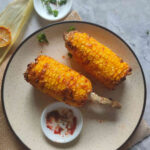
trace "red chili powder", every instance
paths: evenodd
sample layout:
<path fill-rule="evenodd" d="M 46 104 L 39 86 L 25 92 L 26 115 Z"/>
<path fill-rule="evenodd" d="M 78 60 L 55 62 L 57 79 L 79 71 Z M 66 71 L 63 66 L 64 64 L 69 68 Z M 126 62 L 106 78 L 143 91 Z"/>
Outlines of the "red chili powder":
<path fill-rule="evenodd" d="M 46 124 L 47 128 L 48 128 L 53 131 L 54 134 L 60 134 L 60 136 L 63 130 L 65 132 L 64 135 L 73 134 L 76 128 L 77 123 L 77 119 L 73 114 L 72 110 L 70 109 L 65 109 L 67 108 L 60 110 L 62 111 L 55 110 L 51 112 L 49 112 L 46 116 Z"/>

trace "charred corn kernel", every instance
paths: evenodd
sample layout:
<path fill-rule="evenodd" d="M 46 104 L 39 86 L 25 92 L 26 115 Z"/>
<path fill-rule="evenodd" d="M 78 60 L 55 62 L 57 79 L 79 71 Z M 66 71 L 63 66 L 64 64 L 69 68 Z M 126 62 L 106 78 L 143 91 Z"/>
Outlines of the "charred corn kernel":
<path fill-rule="evenodd" d="M 40 55 L 40 56 L 36 58 L 34 63 L 29 64 L 25 73 L 24 74 L 25 80 L 44 93 L 48 94 L 49 95 L 58 100 L 74 106 L 81 106 L 85 103 L 87 99 L 89 94 L 92 90 L 91 82 L 85 77 L 77 72 L 66 66 L 58 62 L 50 57 L 42 55 Z"/>
<path fill-rule="evenodd" d="M 65 34 L 64 37 L 66 44 L 66 46 L 70 52 L 73 56 L 76 61 L 84 67 L 86 71 L 101 82 L 108 88 L 113 89 L 116 85 L 120 83 L 120 81 L 124 80 L 127 75 L 131 73 L 131 69 L 127 63 L 125 62 L 119 57 L 111 50 L 107 47 L 100 43 L 95 39 L 87 34 L 88 33 L 83 33 L 76 31 L 72 31 L 70 32 Z"/>

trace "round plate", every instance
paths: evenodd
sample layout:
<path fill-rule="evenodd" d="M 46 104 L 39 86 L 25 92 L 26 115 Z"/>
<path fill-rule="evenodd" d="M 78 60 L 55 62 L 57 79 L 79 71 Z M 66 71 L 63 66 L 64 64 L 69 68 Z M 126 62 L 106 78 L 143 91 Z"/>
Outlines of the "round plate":
<path fill-rule="evenodd" d="M 92 23 L 76 21 L 70 21 L 68 22 L 64 22 L 53 24 L 43 28 L 32 34 L 21 44 L 11 58 L 5 71 L 2 86 L 2 98 L 4 110 L 9 123 L 12 129 L 17 136 L 29 149 L 36 150 L 49 150 L 51 149 L 56 150 L 64 148 L 65 149 L 69 148 L 71 150 L 84 149 L 88 150 L 92 149 L 96 150 L 100 149 L 107 150 L 114 150 L 120 147 L 128 140 L 139 124 L 144 111 L 146 98 L 146 90 L 143 72 L 138 60 L 131 48 L 119 37 L 114 33 L 107 29 L 98 25 Z M 123 107 L 119 110 L 115 110 L 110 108 L 104 108 L 99 105 L 88 105 L 81 109 L 83 115 L 84 123 L 82 132 L 77 139 L 68 144 L 62 145 L 50 143 L 43 134 L 40 125 L 40 119 L 42 111 L 46 106 L 55 101 L 55 100 L 38 91 L 25 81 L 23 75 L 28 64 L 34 60 L 40 54 L 42 49 L 42 54 L 46 54 L 84 74 L 91 79 L 83 70 L 80 66 L 67 56 L 68 52 L 64 45 L 63 34 L 70 26 L 73 26 L 81 32 L 86 32 L 111 49 L 124 59 L 123 60 L 129 63 L 133 70 L 132 75 L 128 76 L 126 80 L 122 83 L 113 91 L 108 90 L 92 78 L 93 89 L 95 92 L 103 96 L 110 97 L 119 100 Z M 42 47 L 38 42 L 36 37 L 39 32 L 44 32 L 48 38 L 49 44 Z"/>
<path fill-rule="evenodd" d="M 78 108 L 73 107 L 61 102 L 56 102 L 58 103 L 54 103 L 47 106 L 42 113 L 41 118 L 41 126 L 44 133 L 47 138 L 54 142 L 61 143 L 67 143 L 72 141 L 76 138 L 77 138 L 81 131 L 82 130 L 83 122 L 82 116 Z M 63 136 L 60 134 L 54 134 L 53 130 L 52 132 L 48 127 L 47 129 L 46 121 L 46 117 L 47 113 L 51 112 L 52 111 L 61 109 L 64 108 L 71 109 L 73 113 L 73 114 L 77 119 L 77 124 L 73 134 L 70 134 Z"/>

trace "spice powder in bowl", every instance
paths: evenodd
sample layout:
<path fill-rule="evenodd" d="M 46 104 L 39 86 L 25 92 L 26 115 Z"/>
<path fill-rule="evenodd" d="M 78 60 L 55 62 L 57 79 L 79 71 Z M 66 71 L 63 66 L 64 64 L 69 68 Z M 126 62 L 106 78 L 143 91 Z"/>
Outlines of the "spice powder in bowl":
<path fill-rule="evenodd" d="M 53 111 L 48 113 L 46 116 L 46 124 L 47 128 L 48 128 L 53 131 L 54 134 L 58 134 L 62 136 L 64 136 L 70 134 L 72 135 L 74 133 L 77 123 L 77 119 L 74 115 L 72 110 L 67 108 L 61 108 L 63 109 L 55 110 Z"/>
<path fill-rule="evenodd" d="M 51 104 L 45 108 L 42 114 L 41 119 L 41 123 L 42 129 L 44 133 L 47 138 L 54 142 L 61 143 L 66 143 L 71 141 L 75 139 L 80 133 L 83 125 L 83 121 L 82 116 L 79 110 L 79 109 L 76 108 L 68 105 L 61 102 L 59 102 Z"/>

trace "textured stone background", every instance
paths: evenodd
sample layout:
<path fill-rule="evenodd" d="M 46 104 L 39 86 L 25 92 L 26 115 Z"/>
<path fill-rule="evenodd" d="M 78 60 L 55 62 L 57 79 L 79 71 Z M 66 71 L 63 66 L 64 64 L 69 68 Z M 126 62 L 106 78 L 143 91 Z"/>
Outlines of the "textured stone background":
<path fill-rule="evenodd" d="M 150 100 L 149 102 L 150 96 L 150 41 L 150 0 L 75 0 L 73 4 L 73 9 L 77 11 L 80 15 L 82 19 L 82 20 L 87 21 L 93 22 L 101 25 L 111 30 L 116 33 L 124 39 L 131 47 L 132 48 L 139 59 L 144 71 L 146 79 L 147 87 L 147 100 L 146 109 L 144 114 L 144 118 L 148 123 L 150 126 Z M 41 19 L 33 12 L 33 15 L 31 20 L 30 21 L 30 25 L 28 25 L 24 38 L 42 26 L 43 26 L 50 23 L 45 21 Z M 140 143 L 136 145 L 131 149 L 133 150 L 149 150 L 150 144 L 150 137 Z M 2 11 L 11 0 L 0 0 L 0 12 Z M 31 27 L 34 26 L 34 29 Z"/>

